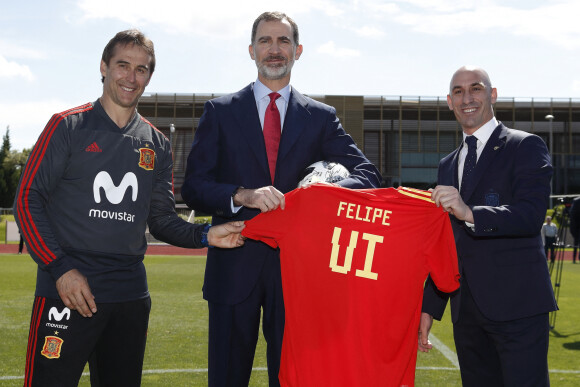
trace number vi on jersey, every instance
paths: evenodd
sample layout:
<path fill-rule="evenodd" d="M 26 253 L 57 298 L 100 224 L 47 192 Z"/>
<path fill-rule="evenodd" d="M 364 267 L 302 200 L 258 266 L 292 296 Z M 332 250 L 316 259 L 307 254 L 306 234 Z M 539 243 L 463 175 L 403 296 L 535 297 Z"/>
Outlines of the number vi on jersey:
<path fill-rule="evenodd" d="M 333 272 L 348 274 L 351 270 L 354 252 L 357 247 L 360 232 L 356 231 L 351 231 L 349 243 L 346 249 L 344 263 L 340 266 L 338 257 L 339 259 L 340 246 L 339 242 L 342 231 L 340 227 L 335 227 L 332 238 L 332 248 L 330 260 L 330 267 Z M 356 276 L 373 280 L 377 280 L 379 274 L 372 271 L 372 267 L 376 245 L 378 243 L 383 243 L 384 237 L 377 235 L 367 233 L 363 233 L 361 239 L 367 241 L 367 248 L 363 270 L 357 269 L 355 273 Z"/>

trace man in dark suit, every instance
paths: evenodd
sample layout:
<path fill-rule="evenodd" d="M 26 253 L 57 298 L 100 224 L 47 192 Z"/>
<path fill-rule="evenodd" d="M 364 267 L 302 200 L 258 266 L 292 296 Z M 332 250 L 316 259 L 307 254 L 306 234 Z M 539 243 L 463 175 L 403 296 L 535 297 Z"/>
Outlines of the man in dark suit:
<path fill-rule="evenodd" d="M 434 318 L 440 320 L 450 296 L 454 338 L 464 386 L 549 386 L 547 358 L 549 335 L 549 312 L 557 309 L 543 248 L 540 231 L 547 210 L 552 172 L 549 153 L 543 140 L 535 135 L 507 128 L 494 117 L 493 106 L 497 98 L 497 90 L 491 86 L 490 78 L 482 68 L 462 67 L 453 76 L 447 101 L 463 130 L 464 141 L 459 148 L 440 161 L 438 173 L 438 186 L 432 191 L 432 199 L 446 211 L 450 213 L 457 247 L 461 280 L 460 289 L 450 295 L 439 292 L 430 280 L 426 283 L 419 335 L 419 349 L 427 353 L 432 347 L 427 338 Z M 473 144 L 471 151 L 464 144 Z"/>
<path fill-rule="evenodd" d="M 248 220 L 260 213 L 284 207 L 284 194 L 296 187 L 306 167 L 319 160 L 336 161 L 348 168 L 351 175 L 337 184 L 350 188 L 372 188 L 380 185 L 380 174 L 345 132 L 336 116 L 335 109 L 302 95 L 289 84 L 292 66 L 302 53 L 297 26 L 285 13 L 268 12 L 259 16 L 254 23 L 249 51 L 258 68 L 258 80 L 238 92 L 208 101 L 198 127 L 188 160 L 185 182 L 181 191 L 184 199 L 191 208 L 213 215 L 213 225 L 233 220 Z M 244 247 L 230 251 L 214 248 L 208 252 L 203 292 L 209 306 L 209 386 L 234 386 L 247 385 L 250 377 L 259 328 L 261 309 L 263 314 L 263 332 L 268 346 L 267 355 L 270 386 L 278 386 L 278 375 L 284 324 L 284 313 L 279 256 L 279 252 L 260 242 L 247 240 Z M 269 128 L 278 120 L 277 140 L 271 140 Z M 272 142 L 278 153 L 272 156 L 269 150 Z"/>

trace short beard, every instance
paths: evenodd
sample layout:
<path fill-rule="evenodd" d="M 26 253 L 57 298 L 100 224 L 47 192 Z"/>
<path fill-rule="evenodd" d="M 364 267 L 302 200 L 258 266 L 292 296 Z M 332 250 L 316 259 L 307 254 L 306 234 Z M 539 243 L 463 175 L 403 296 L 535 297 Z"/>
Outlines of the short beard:
<path fill-rule="evenodd" d="M 282 57 L 269 57 L 264 59 L 263 63 L 256 61 L 256 65 L 260 74 L 266 79 L 271 80 L 278 80 L 283 78 L 290 74 L 292 68 L 295 61 L 292 59 L 283 64 L 279 66 L 273 67 L 267 66 L 266 62 L 271 59 L 277 59 L 279 58 L 286 59 Z"/>

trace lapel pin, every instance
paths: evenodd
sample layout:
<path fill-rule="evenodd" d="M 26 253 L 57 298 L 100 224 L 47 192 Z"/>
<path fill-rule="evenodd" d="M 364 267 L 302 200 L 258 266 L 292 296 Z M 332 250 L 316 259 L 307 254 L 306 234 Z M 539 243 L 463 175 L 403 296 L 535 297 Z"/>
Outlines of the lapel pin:
<path fill-rule="evenodd" d="M 500 147 L 499 146 L 495 146 L 494 149 L 494 151 L 499 149 Z"/>

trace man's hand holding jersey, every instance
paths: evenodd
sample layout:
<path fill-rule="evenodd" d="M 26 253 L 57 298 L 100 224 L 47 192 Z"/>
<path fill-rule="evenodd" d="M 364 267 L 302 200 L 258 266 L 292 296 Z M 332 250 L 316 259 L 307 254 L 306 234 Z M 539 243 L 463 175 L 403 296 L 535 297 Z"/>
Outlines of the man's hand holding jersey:
<path fill-rule="evenodd" d="M 284 210 L 285 206 L 285 201 L 284 194 L 274 187 L 272 186 L 267 186 L 256 189 L 248 189 L 240 187 L 233 197 L 233 203 L 237 206 L 244 206 L 248 208 L 253 208 L 260 209 L 261 212 L 273 211 L 279 207 Z"/>
<path fill-rule="evenodd" d="M 243 245 L 245 238 L 240 233 L 245 227 L 244 221 L 235 221 L 213 226 L 208 230 L 208 245 L 223 248 L 235 248 Z"/>
<path fill-rule="evenodd" d="M 473 214 L 470 207 L 466 205 L 462 199 L 458 190 L 452 186 L 447 186 L 439 185 L 430 190 L 432 194 L 432 199 L 438 207 L 442 207 L 447 212 L 454 216 L 458 219 L 466 222 L 473 223 Z"/>
<path fill-rule="evenodd" d="M 71 310 L 75 310 L 84 317 L 90 317 L 97 312 L 97 308 L 94 295 L 92 293 L 86 277 L 76 269 L 72 269 L 61 276 L 56 282 L 56 287 L 59 295 L 64 304 Z M 208 245 L 223 248 L 235 248 L 243 245 L 245 238 L 241 235 L 241 231 L 246 227 L 243 221 L 227 222 L 220 225 L 209 227 L 208 236 Z"/>

